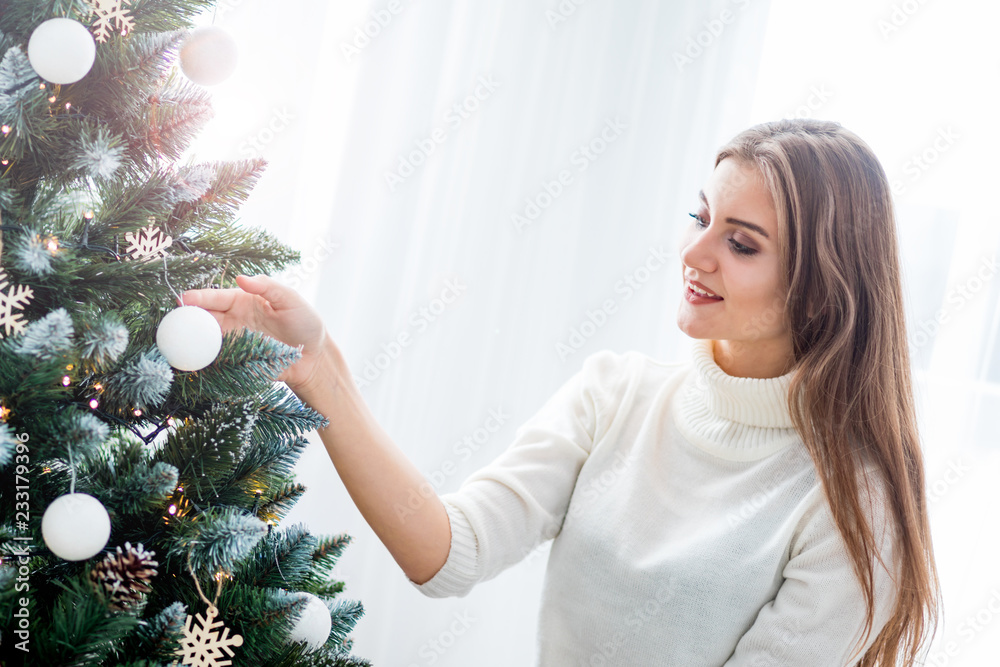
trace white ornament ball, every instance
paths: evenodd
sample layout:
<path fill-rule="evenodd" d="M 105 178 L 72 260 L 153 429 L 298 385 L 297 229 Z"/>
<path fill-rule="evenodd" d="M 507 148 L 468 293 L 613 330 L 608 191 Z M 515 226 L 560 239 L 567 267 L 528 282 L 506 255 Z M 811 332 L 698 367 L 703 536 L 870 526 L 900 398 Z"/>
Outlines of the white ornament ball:
<path fill-rule="evenodd" d="M 173 368 L 183 371 L 197 371 L 211 364 L 217 357 L 222 345 L 222 332 L 219 323 L 208 311 L 197 306 L 188 305 L 177 308 L 170 312 L 161 320 L 156 333 L 156 344 L 160 352 Z"/>
<path fill-rule="evenodd" d="M 96 45 L 92 34 L 85 26 L 78 22 L 67 18 L 53 18 L 42 23 L 34 31 L 29 40 L 27 52 L 30 65 L 40 77 L 54 84 L 70 84 L 79 81 L 90 71 L 96 57 Z"/>
<path fill-rule="evenodd" d="M 309 652 L 315 651 L 324 645 L 329 637 L 332 627 L 332 621 L 329 609 L 321 599 L 312 594 L 303 592 L 299 595 L 309 599 L 289 636 L 291 642 L 304 642 Z"/>
<path fill-rule="evenodd" d="M 183 44 L 180 50 L 180 62 L 183 73 L 194 83 L 205 86 L 215 85 L 227 79 L 236 69 L 238 54 L 236 42 L 226 30 L 216 26 L 205 26 L 192 31 Z"/>
<path fill-rule="evenodd" d="M 82 493 L 73 493 L 59 496 L 47 507 L 42 519 L 41 528 L 45 545 L 57 556 L 68 561 L 79 561 L 88 559 L 103 550 L 110 536 L 111 526 L 110 518 L 107 511 L 100 501 L 90 495 Z"/>

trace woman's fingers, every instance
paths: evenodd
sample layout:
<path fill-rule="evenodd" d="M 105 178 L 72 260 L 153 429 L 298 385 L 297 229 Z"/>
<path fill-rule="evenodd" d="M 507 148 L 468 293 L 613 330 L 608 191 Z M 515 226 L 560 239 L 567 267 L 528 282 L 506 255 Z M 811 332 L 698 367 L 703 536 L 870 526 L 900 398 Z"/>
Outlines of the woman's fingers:
<path fill-rule="evenodd" d="M 244 327 L 255 329 L 257 323 L 253 321 L 255 305 L 247 302 L 259 300 L 255 297 L 247 294 L 240 288 L 229 288 L 227 289 L 206 289 L 188 290 L 181 294 L 184 304 L 203 308 L 215 317 L 224 332 Z"/>
<path fill-rule="evenodd" d="M 268 302 L 274 310 L 283 310 L 302 305 L 302 299 L 295 291 L 283 285 L 267 275 L 250 276 L 238 275 L 236 279 L 238 285 L 246 292 L 260 296 Z"/>
<path fill-rule="evenodd" d="M 296 337 L 308 317 L 309 305 L 296 291 L 265 275 L 254 276 L 236 275 L 237 288 L 188 290 L 181 295 L 186 305 L 195 305 L 207 310 L 218 320 L 224 332 L 243 327 L 268 334 L 281 340 L 286 336 Z M 296 340 L 288 344 L 297 344 Z"/>
<path fill-rule="evenodd" d="M 181 295 L 185 304 L 204 308 L 216 318 L 224 332 L 241 328 L 260 332 L 293 347 L 302 346 L 302 358 L 278 376 L 291 386 L 297 386 L 309 379 L 314 372 L 319 352 L 326 334 L 322 319 L 304 298 L 293 289 L 265 275 L 252 276 L 236 275 L 237 288 L 188 290 Z"/>
<path fill-rule="evenodd" d="M 232 306 L 236 298 L 237 294 L 240 290 L 236 289 L 196 289 L 184 291 L 181 295 L 182 299 L 185 305 L 192 305 L 201 307 L 207 310 L 222 311 L 220 312 L 228 311 Z"/>

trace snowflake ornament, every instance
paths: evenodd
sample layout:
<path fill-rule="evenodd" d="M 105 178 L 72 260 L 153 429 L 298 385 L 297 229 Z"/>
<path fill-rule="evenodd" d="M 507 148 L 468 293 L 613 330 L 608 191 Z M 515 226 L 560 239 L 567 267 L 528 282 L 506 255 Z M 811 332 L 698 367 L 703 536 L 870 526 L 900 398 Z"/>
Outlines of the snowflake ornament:
<path fill-rule="evenodd" d="M 172 662 L 172 667 L 183 665 L 189 667 L 228 667 L 232 661 L 224 658 L 224 653 L 230 657 L 235 655 L 231 647 L 243 645 L 243 638 L 239 635 L 228 636 L 229 631 L 221 620 L 212 622 L 220 613 L 214 605 L 209 605 L 204 617 L 200 614 L 187 616 L 182 638 L 176 655 L 181 656 L 178 661 Z M 197 626 L 193 623 L 197 618 Z"/>
<path fill-rule="evenodd" d="M 132 0 L 88 0 L 93 12 L 97 14 L 97 19 L 92 25 L 94 29 L 95 40 L 100 43 L 106 42 L 112 31 L 121 32 L 122 36 L 134 27 L 133 20 L 123 5 L 131 4 Z"/>
<path fill-rule="evenodd" d="M 140 234 L 126 233 L 125 238 L 130 244 L 126 251 L 131 254 L 132 259 L 148 261 L 166 255 L 166 249 L 172 244 L 172 238 L 163 234 L 159 229 L 152 224 L 153 219 L 149 219 L 150 224 L 146 227 L 141 228 Z"/>
<path fill-rule="evenodd" d="M 4 335 L 9 336 L 12 332 L 23 333 L 26 323 L 23 318 L 23 313 L 14 313 L 15 309 L 23 310 L 33 297 L 33 290 L 27 285 L 9 285 L 7 276 L 4 270 L 0 267 L 0 326 L 4 327 Z"/>

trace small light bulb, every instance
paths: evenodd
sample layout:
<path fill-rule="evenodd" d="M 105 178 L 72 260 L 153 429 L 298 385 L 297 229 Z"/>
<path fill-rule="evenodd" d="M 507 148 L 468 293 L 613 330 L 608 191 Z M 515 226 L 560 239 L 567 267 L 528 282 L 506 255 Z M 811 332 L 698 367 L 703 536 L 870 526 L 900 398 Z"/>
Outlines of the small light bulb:
<path fill-rule="evenodd" d="M 89 402 L 89 404 L 92 409 L 96 409 L 98 406 L 98 401 L 96 398 L 92 398 Z"/>
<path fill-rule="evenodd" d="M 4 159 L 2 160 L 0 160 L 0 165 L 6 165 L 10 162 L 8 160 Z"/>
<path fill-rule="evenodd" d="M 59 248 L 57 239 L 53 237 L 48 240 L 47 245 L 47 249 L 51 252 L 57 252 Z"/>
<path fill-rule="evenodd" d="M 39 89 L 45 89 L 46 86 L 44 82 L 40 83 Z"/>
<path fill-rule="evenodd" d="M 101 392 L 103 390 L 103 386 L 101 383 L 97 383 L 94 385 L 94 389 L 99 392 Z"/>
<path fill-rule="evenodd" d="M 73 369 L 73 364 L 69 364 L 66 366 L 66 370 L 68 370 L 68 371 Z"/>
<path fill-rule="evenodd" d="M 65 107 L 68 111 L 71 107 L 71 105 L 68 101 L 65 105 Z"/>
<path fill-rule="evenodd" d="M 10 126 L 6 125 L 0 126 L 0 130 L 4 135 L 8 134 L 11 130 Z"/>
<path fill-rule="evenodd" d="M 139 417 L 142 415 L 142 410 L 140 409 L 135 409 L 133 412 L 134 416 Z"/>
<path fill-rule="evenodd" d="M 84 218 L 88 220 L 93 219 L 94 215 L 93 211 L 88 211 L 84 214 Z"/>
<path fill-rule="evenodd" d="M 177 489 L 178 492 L 183 493 L 184 490 L 182 486 L 178 486 Z"/>
<path fill-rule="evenodd" d="M 62 380 L 63 387 L 64 386 L 69 386 L 71 382 L 71 378 L 68 376 L 64 376 Z"/>
<path fill-rule="evenodd" d="M 168 508 L 168 513 L 172 515 L 176 514 L 177 508 L 175 504 L 171 504 Z"/>
<path fill-rule="evenodd" d="M 55 103 L 56 99 L 58 99 L 54 96 L 52 96 L 48 98 L 48 101 L 51 103 Z"/>

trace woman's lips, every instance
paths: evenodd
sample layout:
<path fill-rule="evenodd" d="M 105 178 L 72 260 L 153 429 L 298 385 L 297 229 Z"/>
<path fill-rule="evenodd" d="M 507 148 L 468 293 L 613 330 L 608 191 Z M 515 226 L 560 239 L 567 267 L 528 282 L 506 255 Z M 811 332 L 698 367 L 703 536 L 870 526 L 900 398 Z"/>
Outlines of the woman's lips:
<path fill-rule="evenodd" d="M 710 297 L 704 296 L 694 291 L 687 285 L 685 285 L 685 296 L 688 301 L 694 304 L 713 303 L 722 301 L 723 297 Z"/>

